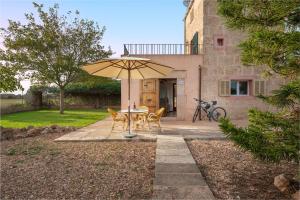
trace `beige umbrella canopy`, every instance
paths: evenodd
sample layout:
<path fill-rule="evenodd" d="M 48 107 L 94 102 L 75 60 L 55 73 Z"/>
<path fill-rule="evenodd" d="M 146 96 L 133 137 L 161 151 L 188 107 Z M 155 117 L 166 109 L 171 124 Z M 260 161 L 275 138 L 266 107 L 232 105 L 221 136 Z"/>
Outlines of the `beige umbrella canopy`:
<path fill-rule="evenodd" d="M 89 73 L 98 76 L 111 77 L 119 79 L 128 79 L 129 72 L 130 70 L 130 79 L 140 79 L 155 78 L 164 77 L 174 69 L 171 67 L 167 66 L 153 62 L 149 59 L 144 58 L 126 57 L 122 57 L 120 58 L 110 58 L 101 60 L 84 66 L 83 69 Z"/>
<path fill-rule="evenodd" d="M 125 57 L 119 58 L 109 58 L 100 60 L 100 61 L 88 64 L 81 68 L 89 73 L 89 74 L 99 76 L 116 78 L 117 79 L 128 79 L 128 110 L 129 116 L 128 125 L 129 129 L 128 134 L 124 135 L 127 137 L 133 137 L 135 134 L 131 134 L 130 127 L 130 79 L 139 79 L 158 78 L 163 77 L 170 73 L 174 69 L 168 66 L 157 63 L 145 58 Z"/>

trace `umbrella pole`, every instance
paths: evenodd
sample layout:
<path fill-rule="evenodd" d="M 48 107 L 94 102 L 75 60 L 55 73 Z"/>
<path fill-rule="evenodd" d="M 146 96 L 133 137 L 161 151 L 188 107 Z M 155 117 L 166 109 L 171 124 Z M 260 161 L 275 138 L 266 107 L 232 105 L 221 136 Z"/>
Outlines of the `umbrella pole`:
<path fill-rule="evenodd" d="M 130 93 L 131 89 L 130 91 L 131 87 L 130 89 L 131 75 L 130 65 L 129 63 L 128 76 L 128 133 L 125 134 L 125 138 L 132 138 L 136 136 L 136 134 L 132 134 L 131 131 L 131 120 L 130 105 Z"/>
<path fill-rule="evenodd" d="M 129 136 L 131 133 L 131 129 L 130 124 L 131 126 L 131 121 L 130 106 L 130 86 L 131 72 L 129 68 L 128 73 L 128 126 L 129 134 L 128 132 Z"/>
<path fill-rule="evenodd" d="M 131 126 L 130 128 L 131 122 L 130 106 L 130 86 L 131 76 L 131 72 L 129 68 L 128 70 L 128 133 L 125 134 L 125 137 L 128 138 L 132 138 L 136 136 L 136 134 L 132 134 L 131 131 Z"/>

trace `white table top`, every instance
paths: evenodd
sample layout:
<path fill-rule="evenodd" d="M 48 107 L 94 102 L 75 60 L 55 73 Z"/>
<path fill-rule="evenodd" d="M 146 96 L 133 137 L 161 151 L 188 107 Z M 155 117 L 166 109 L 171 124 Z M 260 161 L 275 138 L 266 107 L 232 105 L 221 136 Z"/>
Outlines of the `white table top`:
<path fill-rule="evenodd" d="M 131 108 L 130 113 L 144 113 L 149 111 L 146 109 L 132 109 Z M 124 109 L 119 112 L 123 113 L 128 113 L 128 109 Z"/>

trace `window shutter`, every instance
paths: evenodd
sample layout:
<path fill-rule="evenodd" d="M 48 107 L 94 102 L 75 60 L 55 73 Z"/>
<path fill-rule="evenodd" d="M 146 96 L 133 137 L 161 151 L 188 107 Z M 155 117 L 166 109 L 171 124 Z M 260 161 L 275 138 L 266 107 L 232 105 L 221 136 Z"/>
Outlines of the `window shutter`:
<path fill-rule="evenodd" d="M 264 80 L 255 80 L 254 83 L 254 90 L 253 92 L 254 96 L 263 95 L 267 94 L 266 93 L 266 84 Z"/>
<path fill-rule="evenodd" d="M 219 90 L 219 96 L 230 96 L 230 81 L 224 80 L 220 80 L 219 83 L 219 87 L 218 92 Z"/>
<path fill-rule="evenodd" d="M 265 82 L 265 81 L 260 81 L 260 93 L 261 95 L 265 95 L 266 94 L 265 89 L 266 91 Z"/>

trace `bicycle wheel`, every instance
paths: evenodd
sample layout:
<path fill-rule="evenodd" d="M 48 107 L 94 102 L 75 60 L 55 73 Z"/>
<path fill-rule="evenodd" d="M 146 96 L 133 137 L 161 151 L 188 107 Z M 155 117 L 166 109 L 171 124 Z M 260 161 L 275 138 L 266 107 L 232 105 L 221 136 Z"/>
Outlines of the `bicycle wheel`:
<path fill-rule="evenodd" d="M 226 112 L 224 108 L 220 107 L 217 107 L 213 109 L 211 113 L 212 113 L 211 115 L 213 119 L 213 120 L 217 122 L 218 121 L 222 118 L 225 118 L 226 116 Z"/>
<path fill-rule="evenodd" d="M 200 112 L 199 108 L 197 107 L 194 114 L 192 122 L 194 123 L 196 120 Z"/>

